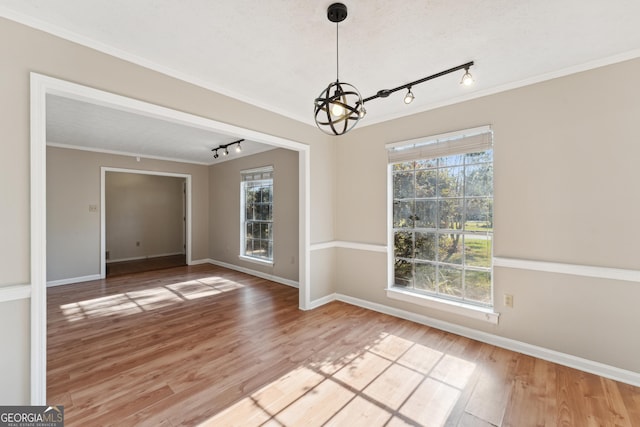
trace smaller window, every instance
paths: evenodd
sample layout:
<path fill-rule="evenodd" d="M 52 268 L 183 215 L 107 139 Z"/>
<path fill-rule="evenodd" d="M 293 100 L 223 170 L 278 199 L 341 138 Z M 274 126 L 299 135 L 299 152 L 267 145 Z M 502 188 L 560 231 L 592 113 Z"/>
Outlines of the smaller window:
<path fill-rule="evenodd" d="M 273 166 L 264 168 L 242 171 L 241 176 L 241 256 L 255 259 L 260 261 L 273 262 Z"/>

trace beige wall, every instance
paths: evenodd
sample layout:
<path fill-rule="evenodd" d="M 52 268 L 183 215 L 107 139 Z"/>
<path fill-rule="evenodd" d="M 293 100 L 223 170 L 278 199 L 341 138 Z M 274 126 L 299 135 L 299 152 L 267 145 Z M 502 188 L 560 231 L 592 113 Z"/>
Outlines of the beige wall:
<path fill-rule="evenodd" d="M 0 219 L 0 285 L 30 284 L 30 201 L 30 159 L 29 155 L 30 97 L 30 71 L 62 79 L 238 126 L 310 145 L 312 153 L 311 161 L 311 241 L 327 241 L 333 239 L 334 220 L 333 185 L 332 175 L 327 179 L 323 174 L 332 167 L 334 144 L 332 140 L 312 127 L 224 96 L 58 38 L 0 17 L 0 94 L 0 113 L 4 120 L 0 132 L 0 192 L 2 199 Z M 0 337 L 6 337 L 16 351 L 15 360 L 28 361 L 30 356 L 24 343 L 29 341 L 28 337 L 15 338 L 15 331 L 27 331 L 29 327 L 29 303 L 0 302 Z M 29 383 L 29 363 L 15 363 L 7 359 L 0 359 L 0 375 L 3 393 L 14 397 L 12 402 L 27 403 L 23 392 Z M 203 243 L 194 244 L 194 259 L 208 255 L 208 230 L 205 229 Z M 193 210 L 206 218 L 194 218 L 194 222 L 207 221 L 208 206 Z M 140 168 L 133 159 L 124 159 L 118 167 Z M 75 275 L 84 274 L 84 270 L 71 273 Z M 312 256 L 312 263 L 321 262 Z"/>
<path fill-rule="evenodd" d="M 127 259 L 152 257 L 173 254 L 184 253 L 185 224 L 184 219 L 185 199 L 184 189 L 185 179 L 176 177 L 114 172 L 107 172 L 105 179 L 105 196 L 106 250 L 109 254 L 109 262 Z"/>
<path fill-rule="evenodd" d="M 640 215 L 640 200 L 633 190 L 640 179 L 637 163 L 640 156 L 640 105 L 636 92 L 629 87 L 628 76 L 640 74 L 640 60 L 634 60 L 525 87 L 389 122 L 355 130 L 337 145 L 337 239 L 386 245 L 386 143 L 490 124 L 494 129 L 495 225 L 494 256 L 640 270 L 637 243 L 640 239 L 640 229 L 633 224 Z M 495 268 L 494 287 L 496 310 L 502 313 L 498 327 L 462 317 L 391 300 L 385 294 L 387 268 L 383 253 L 339 249 L 336 273 L 337 292 L 402 309 L 640 373 L 640 342 L 638 338 L 640 287 L 638 283 L 502 268 Z M 502 307 L 502 296 L 506 293 L 514 295 L 514 308 Z"/>
<path fill-rule="evenodd" d="M 192 260 L 208 259 L 208 205 L 209 195 L 208 170 L 206 166 L 141 158 L 139 162 L 133 157 L 51 147 L 47 147 L 47 281 L 53 281 L 100 274 L 100 185 L 101 167 L 110 167 L 126 169 L 186 174 L 192 176 Z M 99 212 L 89 212 L 88 204 L 96 204 Z"/>
<path fill-rule="evenodd" d="M 294 281 L 298 281 L 299 257 L 298 219 L 299 213 L 298 180 L 298 152 L 285 149 L 276 149 L 254 155 L 223 162 L 210 166 L 209 185 L 211 190 L 210 207 L 210 258 L 216 261 L 220 261 Z M 246 261 L 239 259 L 240 249 L 240 187 L 241 171 L 265 166 L 274 166 L 274 215 L 273 219 L 274 263 L 270 266 Z"/>

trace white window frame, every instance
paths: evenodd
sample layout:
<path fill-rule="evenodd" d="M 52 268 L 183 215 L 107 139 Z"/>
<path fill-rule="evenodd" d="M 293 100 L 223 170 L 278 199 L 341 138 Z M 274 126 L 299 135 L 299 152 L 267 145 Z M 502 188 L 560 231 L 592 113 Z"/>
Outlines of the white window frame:
<path fill-rule="evenodd" d="M 394 247 L 393 208 L 394 197 L 393 180 L 393 164 L 418 158 L 433 157 L 441 157 L 469 152 L 469 146 L 481 145 L 487 143 L 482 141 L 488 135 L 491 147 L 493 147 L 493 133 L 490 125 L 478 127 L 405 141 L 390 143 L 385 146 L 388 152 L 389 160 L 387 170 L 387 199 L 388 260 L 388 276 L 386 293 L 388 298 L 410 303 L 488 322 L 494 324 L 498 323 L 499 313 L 495 312 L 493 306 L 487 307 L 420 293 L 394 286 Z M 495 302 L 492 285 L 491 300 Z M 492 264 L 491 269 L 492 281 L 494 276 Z"/>
<path fill-rule="evenodd" d="M 240 251 L 239 258 L 243 260 L 259 264 L 273 266 L 275 257 L 274 232 L 274 217 L 272 212 L 271 228 L 272 238 L 272 256 L 270 260 L 256 257 L 246 254 L 246 217 L 245 182 L 252 181 L 271 181 L 272 189 L 272 198 L 271 205 L 273 210 L 274 204 L 274 167 L 271 165 L 262 167 L 251 169 L 241 171 L 240 193 Z M 248 175 L 268 175 L 269 177 L 257 179 L 244 179 Z"/>

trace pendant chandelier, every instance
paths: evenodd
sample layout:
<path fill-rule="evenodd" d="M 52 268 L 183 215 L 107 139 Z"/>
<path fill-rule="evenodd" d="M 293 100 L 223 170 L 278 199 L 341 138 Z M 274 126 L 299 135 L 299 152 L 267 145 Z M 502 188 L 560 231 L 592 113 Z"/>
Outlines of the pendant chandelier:
<path fill-rule="evenodd" d="M 358 90 L 353 85 L 339 81 L 339 25 L 347 16 L 347 7 L 341 3 L 332 3 L 327 10 L 327 18 L 332 22 L 336 22 L 336 81 L 329 84 L 314 101 L 314 116 L 316 124 L 320 130 L 330 135 L 343 135 L 353 128 L 366 114 L 365 103 L 377 98 L 385 98 L 398 90 L 408 89 L 403 101 L 407 104 L 411 103 L 415 97 L 411 89 L 416 85 L 464 69 L 465 72 L 460 83 L 467 86 L 475 83 L 469 71 L 470 67 L 474 65 L 473 61 L 469 62 L 394 88 L 380 90 L 374 95 L 363 99 Z"/>

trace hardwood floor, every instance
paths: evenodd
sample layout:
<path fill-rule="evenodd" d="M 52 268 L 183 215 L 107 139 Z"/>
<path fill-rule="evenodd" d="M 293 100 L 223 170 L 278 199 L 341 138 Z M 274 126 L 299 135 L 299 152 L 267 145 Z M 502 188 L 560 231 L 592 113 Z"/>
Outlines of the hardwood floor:
<path fill-rule="evenodd" d="M 175 255 L 159 257 L 155 257 L 137 260 L 107 263 L 106 268 L 106 273 L 107 277 L 113 277 L 118 275 L 138 273 L 181 266 L 186 266 L 186 257 L 183 253 L 182 255 Z"/>
<path fill-rule="evenodd" d="M 65 405 L 66 426 L 321 426 L 640 426 L 640 389 L 337 301 L 308 312 L 299 311 L 297 289 L 205 264 L 123 276 L 48 289 L 48 403 Z"/>

